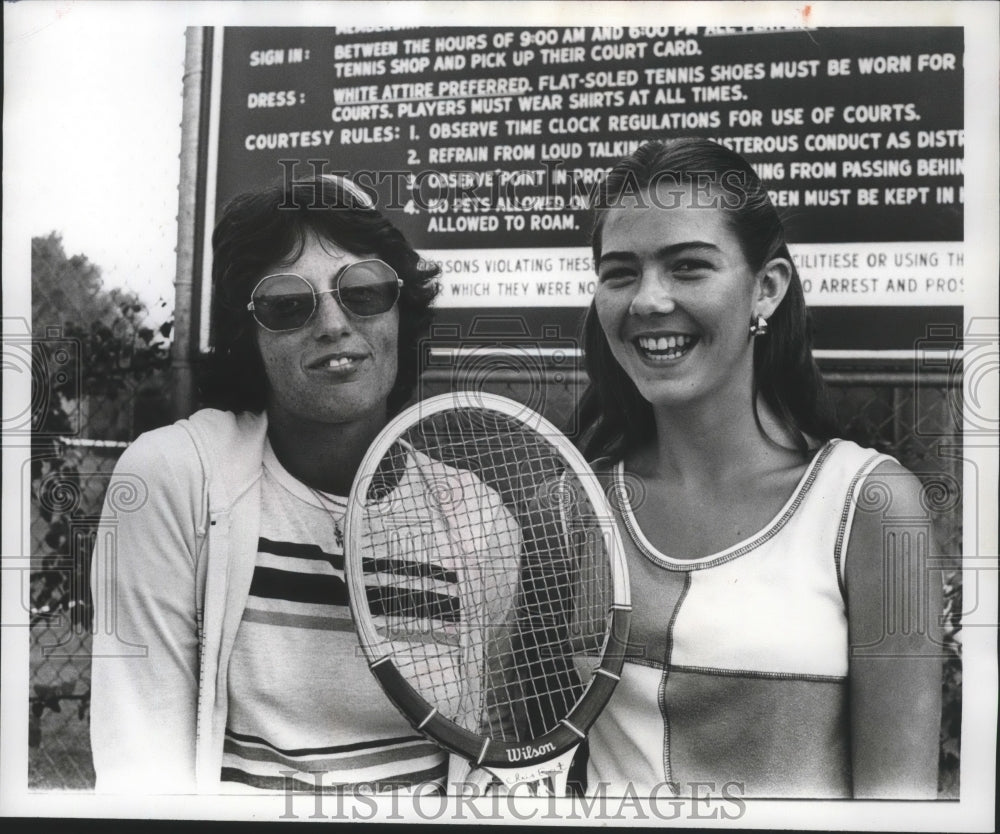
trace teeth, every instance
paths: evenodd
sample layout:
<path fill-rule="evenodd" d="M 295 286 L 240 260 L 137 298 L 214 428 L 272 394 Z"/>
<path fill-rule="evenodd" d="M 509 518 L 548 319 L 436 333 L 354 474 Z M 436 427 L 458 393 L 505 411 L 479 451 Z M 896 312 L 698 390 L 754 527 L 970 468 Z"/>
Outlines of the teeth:
<path fill-rule="evenodd" d="M 662 337 L 641 336 L 636 340 L 639 346 L 651 359 L 674 359 L 684 354 L 695 341 L 693 337 L 681 334 Z"/>
<path fill-rule="evenodd" d="M 346 366 L 350 364 L 352 360 L 347 357 L 342 357 L 329 360 L 327 364 L 328 368 L 337 368 Z"/>

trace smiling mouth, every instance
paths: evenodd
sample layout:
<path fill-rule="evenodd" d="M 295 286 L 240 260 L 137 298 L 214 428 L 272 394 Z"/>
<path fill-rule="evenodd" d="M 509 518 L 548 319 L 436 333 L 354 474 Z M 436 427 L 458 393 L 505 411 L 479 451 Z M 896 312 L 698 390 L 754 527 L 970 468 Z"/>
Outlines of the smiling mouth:
<path fill-rule="evenodd" d="M 341 357 L 329 360 L 326 364 L 326 368 L 345 368 L 355 363 L 354 360 L 348 357 Z"/>
<path fill-rule="evenodd" d="M 326 370 L 341 371 L 353 369 L 361 362 L 362 357 L 348 356 L 337 356 L 313 363 L 310 367 L 314 370 Z"/>
<path fill-rule="evenodd" d="M 641 336 L 636 338 L 634 342 L 641 355 L 651 361 L 667 361 L 679 359 L 690 351 L 698 341 L 698 337 L 682 334 L 676 334 L 668 336 Z"/>

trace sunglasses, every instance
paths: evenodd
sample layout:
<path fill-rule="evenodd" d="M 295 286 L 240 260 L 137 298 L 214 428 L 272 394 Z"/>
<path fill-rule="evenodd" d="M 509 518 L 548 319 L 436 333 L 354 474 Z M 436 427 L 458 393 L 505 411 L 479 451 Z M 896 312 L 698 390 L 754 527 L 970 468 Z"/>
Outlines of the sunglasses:
<path fill-rule="evenodd" d="M 317 291 L 304 277 L 294 273 L 280 273 L 266 276 L 259 281 L 251 294 L 251 302 L 246 306 L 260 326 L 271 332 L 291 331 L 302 327 L 310 320 L 318 305 L 318 295 L 332 294 L 344 310 L 354 316 L 364 318 L 376 316 L 388 312 L 398 300 L 402 283 L 394 269 L 382 260 L 369 259 L 345 265 L 335 276 L 333 289 Z"/>

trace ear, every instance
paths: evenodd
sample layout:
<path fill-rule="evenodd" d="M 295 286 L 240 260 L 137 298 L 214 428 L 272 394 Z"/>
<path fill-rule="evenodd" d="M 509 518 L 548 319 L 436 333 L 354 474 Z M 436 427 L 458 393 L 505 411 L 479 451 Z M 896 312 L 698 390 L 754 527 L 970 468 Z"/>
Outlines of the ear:
<path fill-rule="evenodd" d="M 789 286 L 792 275 L 792 265 L 786 258 L 774 258 L 766 263 L 763 268 L 757 276 L 754 300 L 754 314 L 769 318 L 781 302 Z"/>

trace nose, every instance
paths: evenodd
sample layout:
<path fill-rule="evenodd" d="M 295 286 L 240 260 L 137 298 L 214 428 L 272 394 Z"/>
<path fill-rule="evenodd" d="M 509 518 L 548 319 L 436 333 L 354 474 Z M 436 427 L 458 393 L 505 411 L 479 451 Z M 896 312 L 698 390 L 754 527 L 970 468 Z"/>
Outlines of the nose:
<path fill-rule="evenodd" d="M 350 333 L 352 329 L 349 317 L 333 294 L 329 291 L 316 294 L 316 308 L 310 323 L 317 338 L 338 338 Z"/>
<path fill-rule="evenodd" d="M 676 305 L 668 286 L 658 273 L 647 269 L 642 276 L 629 307 L 629 312 L 634 315 L 641 316 L 663 314 L 667 314 L 673 311 Z"/>

